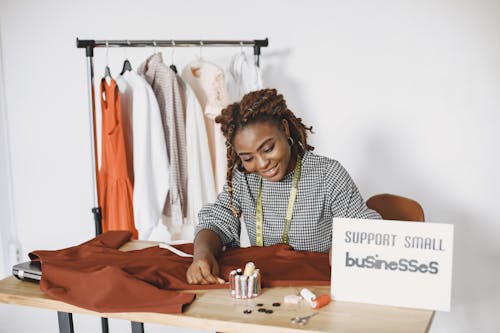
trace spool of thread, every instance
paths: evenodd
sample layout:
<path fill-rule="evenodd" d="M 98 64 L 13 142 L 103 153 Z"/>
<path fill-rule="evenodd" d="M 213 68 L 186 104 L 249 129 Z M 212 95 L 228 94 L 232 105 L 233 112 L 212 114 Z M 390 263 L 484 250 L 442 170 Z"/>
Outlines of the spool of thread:
<path fill-rule="evenodd" d="M 242 275 L 244 276 L 240 276 L 241 286 L 241 298 L 247 298 L 248 294 L 248 276 Z"/>
<path fill-rule="evenodd" d="M 245 266 L 243 274 L 245 276 L 250 276 L 254 273 L 255 267 L 254 263 L 252 262 L 248 262 Z"/>
<path fill-rule="evenodd" d="M 256 277 L 256 282 L 257 287 L 253 289 L 256 290 L 256 296 L 261 295 L 262 292 L 261 287 L 261 279 L 260 269 L 255 269 L 254 275 L 255 273 Z"/>
<path fill-rule="evenodd" d="M 254 293 L 254 289 L 255 279 L 253 275 L 248 277 L 248 287 L 247 296 L 248 298 L 252 298 Z"/>
<path fill-rule="evenodd" d="M 243 276 L 237 275 L 235 275 L 235 297 L 237 298 L 241 298 L 241 285 L 240 278 Z"/>
<path fill-rule="evenodd" d="M 304 299 L 307 302 L 312 306 L 313 306 L 313 304 L 312 302 L 316 299 L 316 295 L 313 292 L 306 288 L 303 288 L 300 293 L 300 294 Z"/>
<path fill-rule="evenodd" d="M 242 299 L 251 298 L 261 295 L 261 278 L 259 269 L 255 268 L 255 265 L 250 261 L 245 267 L 245 275 L 242 269 L 237 269 L 230 271 L 229 276 L 229 284 L 230 292 L 231 296 L 237 298 Z"/>
<path fill-rule="evenodd" d="M 229 280 L 231 295 L 233 295 L 234 296 L 236 292 L 235 288 L 235 284 L 236 270 L 234 270 L 230 272 L 229 276 Z"/>
<path fill-rule="evenodd" d="M 330 295 L 326 294 L 318 296 L 315 300 L 312 301 L 312 308 L 317 309 L 318 309 L 330 303 L 331 299 Z"/>

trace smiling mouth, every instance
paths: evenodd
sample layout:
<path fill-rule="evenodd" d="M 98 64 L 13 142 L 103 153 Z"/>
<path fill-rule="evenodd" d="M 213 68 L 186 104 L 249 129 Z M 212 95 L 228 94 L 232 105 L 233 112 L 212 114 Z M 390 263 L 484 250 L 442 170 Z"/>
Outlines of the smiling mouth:
<path fill-rule="evenodd" d="M 263 176 L 268 178 L 272 177 L 277 173 L 278 169 L 278 165 L 274 166 L 274 167 L 263 172 L 262 173 Z"/>

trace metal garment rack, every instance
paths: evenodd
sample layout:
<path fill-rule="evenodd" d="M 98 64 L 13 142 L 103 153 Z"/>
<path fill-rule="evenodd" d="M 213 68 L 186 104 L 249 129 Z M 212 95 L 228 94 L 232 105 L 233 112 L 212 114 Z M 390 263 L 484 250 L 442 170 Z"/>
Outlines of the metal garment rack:
<path fill-rule="evenodd" d="M 99 205 L 97 186 L 98 161 L 97 152 L 96 109 L 95 104 L 94 77 L 94 65 L 93 60 L 95 48 L 120 47 L 227 47 L 253 47 L 256 66 L 260 66 L 260 61 L 261 47 L 268 47 L 268 38 L 261 40 L 87 40 L 83 40 L 76 38 L 76 44 L 77 48 L 84 48 L 87 62 L 88 99 L 89 109 L 91 153 L 93 192 L 93 206 L 92 211 L 95 224 L 95 231 L 96 235 L 102 234 L 102 211 Z M 58 312 L 59 327 L 60 333 L 74 333 L 73 329 L 72 314 Z M 132 322 L 132 333 L 140 333 L 144 332 L 143 323 Z M 108 333 L 109 330 L 107 318 L 101 318 L 102 330 L 103 333 Z"/>

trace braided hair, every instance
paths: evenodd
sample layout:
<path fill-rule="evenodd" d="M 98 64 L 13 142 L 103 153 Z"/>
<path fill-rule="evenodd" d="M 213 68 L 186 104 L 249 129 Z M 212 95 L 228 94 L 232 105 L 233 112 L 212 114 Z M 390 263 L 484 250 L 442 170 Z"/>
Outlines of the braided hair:
<path fill-rule="evenodd" d="M 304 125 L 301 118 L 297 118 L 288 108 L 283 95 L 277 93 L 277 89 L 264 89 L 248 93 L 242 98 L 241 102 L 231 104 L 221 111 L 221 114 L 215 118 L 216 123 L 220 123 L 222 132 L 226 139 L 227 169 L 227 182 L 230 208 L 235 216 L 239 217 L 241 214 L 233 205 L 233 198 L 232 177 L 234 168 L 243 171 L 242 162 L 233 147 L 233 140 L 235 135 L 238 130 L 248 125 L 260 122 L 271 122 L 280 127 L 281 123 L 284 118 L 288 123 L 292 140 L 292 148 L 294 152 L 302 156 L 304 152 L 313 150 L 315 148 L 307 144 L 307 131 L 312 132 L 312 127 L 308 127 Z"/>

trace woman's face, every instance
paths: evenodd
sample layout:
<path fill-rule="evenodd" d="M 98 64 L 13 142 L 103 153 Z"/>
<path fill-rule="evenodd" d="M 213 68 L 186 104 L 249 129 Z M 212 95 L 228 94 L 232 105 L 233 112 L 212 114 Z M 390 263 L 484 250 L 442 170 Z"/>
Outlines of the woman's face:
<path fill-rule="evenodd" d="M 237 131 L 233 140 L 233 146 L 237 154 L 240 158 L 243 166 L 247 172 L 258 174 L 270 181 L 278 182 L 294 167 L 291 158 L 291 148 L 288 142 L 289 130 L 287 121 L 283 119 L 281 128 L 270 122 L 259 122 L 245 126 Z"/>

